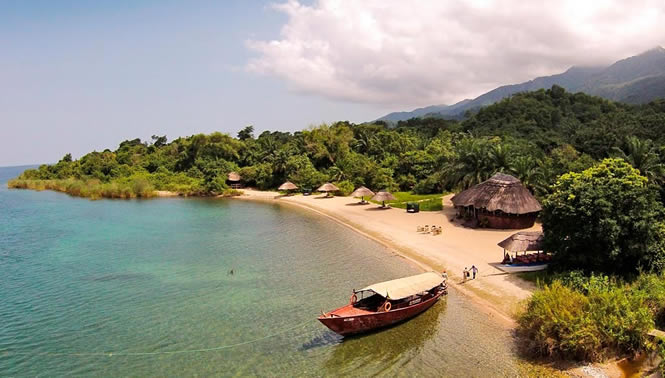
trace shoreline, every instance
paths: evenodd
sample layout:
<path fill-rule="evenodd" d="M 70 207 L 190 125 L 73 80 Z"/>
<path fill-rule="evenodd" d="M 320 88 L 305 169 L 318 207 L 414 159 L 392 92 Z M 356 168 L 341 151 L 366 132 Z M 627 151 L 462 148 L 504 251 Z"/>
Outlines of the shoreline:
<path fill-rule="evenodd" d="M 380 244 L 406 261 L 424 271 L 446 271 L 449 277 L 448 282 L 454 290 L 469 298 L 471 303 L 479 310 L 499 325 L 507 329 L 513 329 L 517 326 L 513 315 L 520 303 L 531 294 L 534 287 L 531 283 L 515 277 L 510 280 L 510 284 L 514 284 L 515 280 L 521 281 L 521 296 L 512 296 L 507 298 L 497 293 L 497 286 L 506 286 L 483 283 L 479 284 L 484 274 L 480 273 L 477 279 L 463 282 L 461 275 L 451 271 L 449 264 L 431 255 L 417 252 L 415 245 L 409 245 L 409 240 L 397 240 L 386 235 L 390 231 L 378 232 L 342 215 L 338 205 L 358 207 L 354 205 L 354 199 L 347 197 L 336 197 L 329 199 L 324 199 L 317 196 L 283 196 L 277 192 L 257 191 L 245 188 L 244 195 L 230 198 L 245 200 L 281 204 L 307 210 L 327 218 L 363 236 Z M 395 209 L 381 210 L 381 212 L 398 212 L 401 217 L 405 216 L 411 218 L 421 215 L 428 215 L 428 219 L 438 215 L 441 219 L 438 224 L 443 223 L 443 218 L 447 219 L 444 205 L 443 211 L 408 214 L 402 209 Z M 331 206 L 319 206 L 317 202 L 329 204 L 335 199 L 347 202 L 343 204 L 338 203 Z M 426 235 L 430 242 L 437 243 L 439 236 Z M 467 233 L 482 232 L 488 231 L 466 229 L 459 227 Z M 503 234 L 513 234 L 515 230 L 499 232 Z M 491 272 L 484 277 L 497 276 L 496 272 Z M 371 209 L 373 205 L 367 205 L 364 209 Z M 488 270 L 478 264 L 480 270 Z M 448 200 L 450 196 L 445 196 L 443 201 Z M 444 236 L 447 228 L 444 226 Z M 499 276 L 507 274 L 500 272 Z M 464 254 L 464 250 L 458 253 Z M 497 242 L 504 239 L 500 238 Z"/>

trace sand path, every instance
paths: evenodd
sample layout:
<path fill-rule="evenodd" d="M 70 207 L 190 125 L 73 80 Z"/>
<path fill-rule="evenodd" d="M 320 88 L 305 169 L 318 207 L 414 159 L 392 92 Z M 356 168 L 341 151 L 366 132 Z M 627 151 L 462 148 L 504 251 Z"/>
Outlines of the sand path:
<path fill-rule="evenodd" d="M 491 313 L 496 313 L 506 321 L 510 322 L 521 301 L 529 296 L 534 288 L 533 284 L 498 270 L 492 265 L 501 261 L 503 250 L 496 244 L 516 232 L 516 230 L 493 230 L 464 228 L 454 219 L 455 211 L 450 201 L 451 195 L 444 197 L 444 210 L 436 212 L 422 212 L 411 215 L 402 209 L 393 208 L 381 211 L 376 204 L 358 205 L 358 199 L 344 197 L 324 198 L 320 195 L 304 196 L 300 195 L 285 197 L 276 192 L 266 192 L 245 189 L 241 199 L 276 201 L 307 208 L 328 216 L 394 249 L 402 255 L 429 269 L 447 270 L 452 284 L 462 292 L 472 297 Z M 441 226 L 443 230 L 442 234 L 436 236 L 417 232 L 417 226 L 434 225 Z M 463 282 L 462 277 L 462 269 L 474 265 L 480 270 L 476 279 Z M 541 230 L 539 224 L 528 230 Z"/>

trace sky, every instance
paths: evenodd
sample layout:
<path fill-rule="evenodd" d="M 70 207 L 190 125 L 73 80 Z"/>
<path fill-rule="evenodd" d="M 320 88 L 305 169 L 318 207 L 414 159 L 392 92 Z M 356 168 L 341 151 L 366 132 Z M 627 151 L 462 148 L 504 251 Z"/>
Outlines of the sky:
<path fill-rule="evenodd" d="M 472 98 L 496 87 L 563 71 L 573 65 L 604 65 L 660 45 L 665 47 L 665 0 L 656 0 L 466 1 L 424 0 L 413 2 L 398 0 L 225 1 L 113 0 L 79 1 L 0 0 L 0 166 L 55 162 L 68 152 L 77 158 L 92 150 L 115 149 L 121 141 L 138 137 L 149 140 L 152 134 L 174 137 L 217 131 L 233 134 L 250 124 L 259 132 L 266 130 L 296 131 L 324 122 L 343 120 L 364 123 L 390 112 Z"/>

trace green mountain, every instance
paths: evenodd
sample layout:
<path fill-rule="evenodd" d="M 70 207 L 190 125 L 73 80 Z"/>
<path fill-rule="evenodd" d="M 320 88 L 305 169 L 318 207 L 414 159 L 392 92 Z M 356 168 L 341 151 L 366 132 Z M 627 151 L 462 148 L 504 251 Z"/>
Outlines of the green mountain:
<path fill-rule="evenodd" d="M 427 117 L 462 118 L 466 111 L 474 111 L 517 93 L 551 88 L 554 84 L 560 86 L 571 92 L 582 92 L 621 102 L 636 104 L 646 103 L 657 98 L 665 98 L 665 49 L 659 46 L 636 56 L 621 60 L 609 66 L 599 67 L 572 67 L 563 73 L 550 76 L 541 77 L 519 84 L 501 86 L 474 99 L 467 99 L 450 106 L 442 105 L 420 108 L 410 112 L 399 112 L 391 113 L 378 119 L 395 122 L 416 117 Z"/>

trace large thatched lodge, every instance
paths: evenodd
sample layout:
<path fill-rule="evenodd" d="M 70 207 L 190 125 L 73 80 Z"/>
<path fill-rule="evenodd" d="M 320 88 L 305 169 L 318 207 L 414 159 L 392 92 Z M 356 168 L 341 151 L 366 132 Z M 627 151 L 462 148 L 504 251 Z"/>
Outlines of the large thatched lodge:
<path fill-rule="evenodd" d="M 539 202 L 517 178 L 503 173 L 497 173 L 489 179 L 454 196 L 451 200 L 457 209 L 459 215 L 471 220 L 471 225 L 502 229 L 518 229 L 532 227 L 539 212 L 542 208 Z"/>

